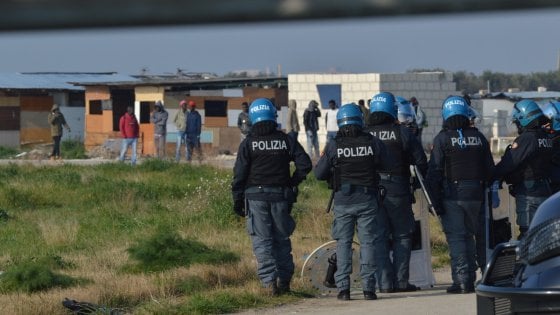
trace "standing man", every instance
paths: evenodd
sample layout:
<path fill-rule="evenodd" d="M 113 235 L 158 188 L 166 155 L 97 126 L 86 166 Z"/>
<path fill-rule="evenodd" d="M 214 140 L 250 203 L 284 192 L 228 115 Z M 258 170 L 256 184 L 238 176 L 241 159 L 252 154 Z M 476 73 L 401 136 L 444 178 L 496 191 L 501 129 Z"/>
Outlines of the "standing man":
<path fill-rule="evenodd" d="M 119 128 L 122 138 L 122 143 L 120 155 L 119 160 L 124 163 L 125 156 L 127 151 L 130 146 L 131 148 L 131 165 L 135 166 L 137 158 L 137 143 L 139 135 L 139 125 L 134 113 L 134 108 L 131 106 L 127 106 L 127 112 L 121 116 L 119 123 Z"/>
<path fill-rule="evenodd" d="M 424 127 L 427 126 L 427 121 L 426 116 L 423 110 L 420 108 L 418 100 L 413 96 L 410 100 L 410 102 L 413 106 L 415 111 L 416 119 L 416 124 L 418 128 L 417 137 L 419 142 L 422 144 L 422 132 Z"/>
<path fill-rule="evenodd" d="M 516 219 L 520 232 L 518 239 L 522 238 L 528 229 L 531 221 L 539 205 L 551 195 L 551 190 L 549 184 L 549 173 L 552 169 L 551 159 L 553 154 L 553 143 L 542 127 L 549 121 L 535 101 L 527 99 L 516 103 L 512 112 L 512 120 L 517 127 L 519 135 L 514 141 L 510 148 L 506 150 L 500 161 L 496 166 L 495 178 L 499 180 L 504 179 L 510 186 L 510 193 L 515 197 L 516 209 Z"/>
<path fill-rule="evenodd" d="M 385 147 L 379 139 L 363 131 L 363 114 L 356 104 L 345 104 L 339 110 L 337 116 L 339 130 L 335 140 L 327 142 L 324 154 L 318 162 L 314 171 L 317 180 L 331 180 L 334 197 L 334 219 L 332 227 L 332 237 L 337 241 L 336 252 L 337 259 L 335 277 L 339 300 L 350 300 L 350 276 L 352 272 L 352 247 L 354 232 L 357 231 L 358 238 L 360 245 L 360 270 L 364 299 L 369 300 L 378 299 L 375 293 L 377 265 L 376 261 L 386 261 L 387 247 L 386 217 L 379 211 L 378 196 L 378 187 L 379 177 L 377 173 L 378 169 L 386 169 L 390 167 L 390 160 L 386 154 Z"/>
<path fill-rule="evenodd" d="M 297 140 L 300 129 L 299 120 L 297 114 L 296 107 L 297 109 L 297 104 L 295 100 L 291 99 L 288 103 L 287 121 L 286 126 L 286 133 L 290 136 L 294 138 L 294 140 Z"/>
<path fill-rule="evenodd" d="M 51 155 L 48 157 L 52 160 L 61 159 L 60 148 L 60 144 L 63 133 L 63 127 L 65 127 L 69 133 L 71 131 L 64 117 L 64 115 L 60 112 L 59 104 L 53 104 L 51 111 L 48 116 L 48 121 L 51 126 L 51 134 L 53 141 L 53 149 Z"/>
<path fill-rule="evenodd" d="M 249 111 L 249 116 L 252 123 L 251 133 L 240 144 L 234 168 L 234 176 L 232 184 L 232 191 L 235 213 L 246 218 L 247 229 L 251 238 L 254 253 L 258 262 L 257 273 L 267 294 L 274 295 L 290 292 L 290 284 L 294 271 L 294 265 L 290 237 L 295 228 L 295 222 L 290 214 L 293 205 L 297 197 L 297 187 L 306 177 L 312 167 L 311 160 L 298 142 L 281 131 L 277 130 L 277 113 L 275 105 L 267 99 L 259 98 L 252 102 Z M 293 160 L 296 170 L 290 175 L 290 164 Z"/>
<path fill-rule="evenodd" d="M 307 152 L 310 157 L 314 157 L 318 159 L 320 155 L 318 138 L 317 134 L 319 127 L 318 118 L 321 117 L 321 112 L 318 107 L 319 105 L 315 100 L 309 101 L 308 108 L 304 112 L 303 118 L 304 122 L 304 125 L 307 137 Z M 312 153 L 314 148 L 314 154 Z"/>
<path fill-rule="evenodd" d="M 328 104 L 329 108 L 325 114 L 325 124 L 327 132 L 327 142 L 334 139 L 335 138 L 338 131 L 337 116 L 338 109 L 336 107 L 336 103 L 334 100 L 330 100 Z"/>
<path fill-rule="evenodd" d="M 249 106 L 247 102 L 243 102 L 241 105 L 242 109 L 242 111 L 238 116 L 237 124 L 239 129 L 240 129 L 241 135 L 241 140 L 245 139 L 248 134 L 250 130 L 251 124 L 249 119 L 248 110 Z"/>
<path fill-rule="evenodd" d="M 433 148 L 430 156 L 429 167 L 426 179 L 426 185 L 433 199 L 433 206 L 440 217 L 447 240 L 451 259 L 451 269 L 453 284 L 447 288 L 447 293 L 473 293 L 477 270 L 475 237 L 479 214 L 485 198 L 485 187 L 491 183 L 494 164 L 487 139 L 477 129 L 470 126 L 469 116 L 470 112 L 467 102 L 461 96 L 450 96 L 443 103 L 442 116 L 444 121 L 443 128 L 435 138 Z"/>
<path fill-rule="evenodd" d="M 415 221 L 412 209 L 412 202 L 413 198 L 410 186 L 410 165 L 416 165 L 424 176 L 427 170 L 427 158 L 417 138 L 409 131 L 404 122 L 399 124 L 397 120 L 398 114 L 396 99 L 392 93 L 383 92 L 373 96 L 370 106 L 369 126 L 368 131 L 383 142 L 394 162 L 392 168 L 379 168 L 380 183 L 386 190 L 386 196 L 382 199 L 381 210 L 388 219 L 388 228 L 391 239 L 392 260 L 378 261 L 378 265 L 383 267 L 380 277 L 380 291 L 385 293 L 417 291 L 419 288 L 409 282 L 409 268 L 412 246 L 412 239 L 415 229 Z"/>
<path fill-rule="evenodd" d="M 200 139 L 201 129 L 201 117 L 198 111 L 196 111 L 196 103 L 192 100 L 188 102 L 188 111 L 186 115 L 186 135 L 187 157 L 187 161 L 191 162 L 192 158 L 193 150 L 196 149 L 199 163 L 202 161 L 202 155 Z"/>
<path fill-rule="evenodd" d="M 359 106 L 364 118 L 364 125 L 367 125 L 369 121 L 369 117 L 370 111 L 367 106 L 366 108 L 365 101 L 362 99 L 361 98 L 358 102 L 358 106 Z M 368 104 L 369 106 L 369 101 Z"/>
<path fill-rule="evenodd" d="M 152 113 L 150 121 L 154 124 L 154 141 L 155 153 L 157 158 L 165 158 L 166 154 L 166 126 L 168 118 L 168 112 L 164 108 L 163 102 L 159 99 L 155 104 L 154 112 Z"/>
<path fill-rule="evenodd" d="M 180 150 L 183 142 L 185 145 L 185 155 L 187 154 L 187 150 L 186 139 L 185 140 L 186 134 L 186 119 L 185 115 L 187 104 L 185 100 L 182 100 L 179 104 L 180 108 L 175 115 L 173 121 L 175 125 L 177 130 L 177 136 L 176 149 L 175 160 L 179 163 L 181 155 Z"/>

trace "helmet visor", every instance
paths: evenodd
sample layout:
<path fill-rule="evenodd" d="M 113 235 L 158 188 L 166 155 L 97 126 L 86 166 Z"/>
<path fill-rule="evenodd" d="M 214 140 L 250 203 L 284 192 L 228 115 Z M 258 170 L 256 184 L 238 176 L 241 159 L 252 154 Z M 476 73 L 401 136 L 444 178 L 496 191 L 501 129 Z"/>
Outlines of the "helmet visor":
<path fill-rule="evenodd" d="M 398 112 L 397 119 L 402 123 L 412 123 L 416 121 L 416 117 L 415 112 L 413 106 L 409 103 L 405 103 L 407 104 L 402 104 L 398 105 Z"/>

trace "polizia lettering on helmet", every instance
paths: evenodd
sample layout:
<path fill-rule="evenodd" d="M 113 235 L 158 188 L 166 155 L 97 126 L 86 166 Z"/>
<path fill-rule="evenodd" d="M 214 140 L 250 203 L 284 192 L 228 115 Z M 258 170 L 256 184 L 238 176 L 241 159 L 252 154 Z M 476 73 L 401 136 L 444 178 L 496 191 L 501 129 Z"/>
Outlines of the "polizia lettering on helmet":
<path fill-rule="evenodd" d="M 251 112 L 254 113 L 265 110 L 266 111 L 270 110 L 270 109 L 269 105 L 263 104 L 259 104 L 261 105 L 256 105 L 251 108 Z"/>
<path fill-rule="evenodd" d="M 387 98 L 382 96 L 377 96 L 373 98 L 372 101 L 373 102 L 387 102 Z"/>
<path fill-rule="evenodd" d="M 465 106 L 465 104 L 462 100 L 454 99 L 452 100 L 450 100 L 445 103 L 445 106 L 454 105 L 458 105 Z"/>

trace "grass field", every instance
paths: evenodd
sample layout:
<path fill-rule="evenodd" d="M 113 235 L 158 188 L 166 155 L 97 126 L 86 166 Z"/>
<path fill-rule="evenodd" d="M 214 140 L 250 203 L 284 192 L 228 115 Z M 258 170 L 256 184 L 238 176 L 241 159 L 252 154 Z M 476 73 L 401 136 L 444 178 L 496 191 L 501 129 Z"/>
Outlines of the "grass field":
<path fill-rule="evenodd" d="M 294 301 L 312 292 L 298 277 L 306 254 L 330 239 L 331 216 L 324 213 L 329 192 L 324 184 L 309 178 L 300 187 L 300 196 L 293 213 L 298 225 L 292 238 L 296 273 L 293 285 L 294 294 L 271 299 L 261 294 L 255 270 L 256 263 L 244 225 L 244 220 L 233 214 L 230 193 L 231 171 L 158 161 L 147 161 L 135 168 L 124 164 L 104 164 L 96 166 L 76 166 L 40 167 L 11 165 L 0 167 L 0 269 L 4 272 L 0 277 L 0 314 L 66 314 L 61 302 L 65 297 L 123 309 L 134 314 L 213 314 Z M 433 235 L 437 246 L 443 246 L 441 257 L 434 258 L 436 266 L 446 256 L 445 245 L 440 235 Z"/>

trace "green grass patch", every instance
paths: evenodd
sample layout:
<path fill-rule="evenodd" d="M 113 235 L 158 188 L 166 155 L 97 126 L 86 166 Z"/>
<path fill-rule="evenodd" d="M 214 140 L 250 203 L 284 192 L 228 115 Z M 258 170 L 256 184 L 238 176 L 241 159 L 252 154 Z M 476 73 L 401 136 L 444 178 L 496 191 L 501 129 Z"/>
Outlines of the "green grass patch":
<path fill-rule="evenodd" d="M 88 158 L 85 149 L 84 143 L 78 140 L 65 140 L 60 143 L 61 148 L 60 149 L 62 157 L 66 159 L 84 159 Z"/>
<path fill-rule="evenodd" d="M 4 273 L 0 275 L 0 292 L 4 293 L 13 292 L 23 292 L 30 293 L 47 290 L 56 287 L 66 288 L 76 285 L 88 283 L 89 281 L 85 279 L 71 277 L 66 275 L 55 272 L 52 270 L 66 269 L 74 265 L 66 262 L 57 256 L 51 256 L 34 260 L 30 260 L 10 266 Z"/>
<path fill-rule="evenodd" d="M 174 267 L 183 266 L 188 266 L 195 263 L 208 264 L 214 264 L 231 263 L 239 261 L 239 257 L 234 253 L 222 250 L 212 249 L 200 242 L 195 240 L 181 238 L 177 233 L 166 230 L 161 230 L 149 239 L 140 241 L 135 245 L 128 249 L 129 256 L 138 261 L 139 264 L 125 267 L 130 271 L 152 272 L 166 270 Z"/>
<path fill-rule="evenodd" d="M 18 150 L 17 149 L 3 146 L 0 146 L 0 159 L 12 158 L 13 157 L 18 154 Z"/>
<path fill-rule="evenodd" d="M 267 302 L 263 296 L 258 295 L 246 292 L 235 293 L 225 292 L 220 292 L 212 295 L 206 294 L 196 294 L 185 304 L 178 309 L 178 314 L 191 314 L 195 315 L 212 314 L 220 314 L 229 313 L 243 309 L 254 307 L 260 305 L 266 304 Z"/>
<path fill-rule="evenodd" d="M 211 286 L 206 280 L 200 277 L 196 276 L 191 276 L 182 280 L 177 284 L 176 289 L 177 293 L 185 295 L 191 295 L 199 292 L 208 290 Z"/>

